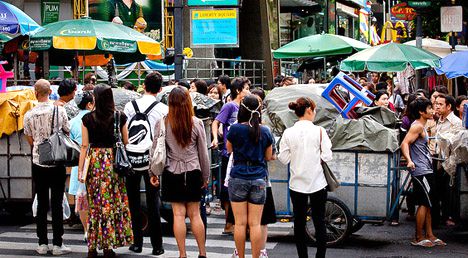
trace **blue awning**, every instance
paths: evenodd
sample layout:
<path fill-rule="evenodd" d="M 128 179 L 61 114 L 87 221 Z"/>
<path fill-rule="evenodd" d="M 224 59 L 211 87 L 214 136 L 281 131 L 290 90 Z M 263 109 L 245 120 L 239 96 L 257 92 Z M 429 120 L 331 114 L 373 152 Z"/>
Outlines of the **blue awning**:
<path fill-rule="evenodd" d="M 367 0 L 350 0 L 353 2 L 363 7 L 365 7 L 367 2 Z"/>

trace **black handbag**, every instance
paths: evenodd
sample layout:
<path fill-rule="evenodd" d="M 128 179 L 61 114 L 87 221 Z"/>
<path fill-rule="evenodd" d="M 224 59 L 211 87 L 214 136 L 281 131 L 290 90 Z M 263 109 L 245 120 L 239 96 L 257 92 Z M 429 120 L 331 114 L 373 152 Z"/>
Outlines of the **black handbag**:
<path fill-rule="evenodd" d="M 125 147 L 122 141 L 122 137 L 120 129 L 120 112 L 116 111 L 114 114 L 114 134 L 116 141 L 114 149 L 114 159 L 113 166 L 114 170 L 119 176 L 124 177 L 134 175 L 133 169 L 126 152 Z"/>
<path fill-rule="evenodd" d="M 321 164 L 325 178 L 327 182 L 327 191 L 333 192 L 334 191 L 341 185 L 329 167 L 327 163 L 322 160 L 321 159 Z M 319 128 L 320 132 L 320 155 L 322 151 L 321 147 L 322 139 L 322 130 L 323 129 Z"/>
<path fill-rule="evenodd" d="M 50 165 L 55 166 L 59 165 L 70 166 L 70 167 L 78 165 L 80 153 L 80 147 L 78 143 L 72 139 L 60 129 L 58 125 L 59 123 L 58 107 L 54 106 L 52 117 L 51 129 L 51 133 L 48 139 L 44 140 L 43 142 L 38 145 L 39 160 L 39 164 L 44 165 Z"/>

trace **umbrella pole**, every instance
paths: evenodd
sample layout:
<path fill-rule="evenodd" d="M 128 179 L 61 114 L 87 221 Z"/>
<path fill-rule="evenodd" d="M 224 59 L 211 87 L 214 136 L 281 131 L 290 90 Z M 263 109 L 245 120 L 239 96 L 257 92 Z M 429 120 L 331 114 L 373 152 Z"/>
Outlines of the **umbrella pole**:
<path fill-rule="evenodd" d="M 19 73 L 18 68 L 18 55 L 16 51 L 14 54 L 13 66 L 14 72 L 14 86 L 17 86 L 18 74 Z"/>
<path fill-rule="evenodd" d="M 324 63 L 324 71 L 323 75 L 324 73 L 324 78 L 322 79 L 326 79 L 326 70 L 327 72 L 326 65 L 326 57 L 323 57 Z"/>
<path fill-rule="evenodd" d="M 85 60 L 86 54 L 84 50 L 83 52 L 83 69 L 82 78 L 82 82 L 84 85 L 85 73 L 86 65 Z"/>

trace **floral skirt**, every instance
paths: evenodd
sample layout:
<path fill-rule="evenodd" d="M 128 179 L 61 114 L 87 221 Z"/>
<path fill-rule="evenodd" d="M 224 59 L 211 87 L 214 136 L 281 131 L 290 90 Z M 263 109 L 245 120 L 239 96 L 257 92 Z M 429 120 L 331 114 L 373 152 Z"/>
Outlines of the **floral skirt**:
<path fill-rule="evenodd" d="M 90 163 L 86 183 L 87 187 L 89 211 L 88 224 L 88 249 L 112 249 L 132 244 L 133 242 L 133 235 L 131 225 L 131 219 L 126 188 L 124 179 L 118 176 L 118 174 L 113 172 L 113 152 L 112 148 L 91 148 L 89 152 L 90 158 Z"/>

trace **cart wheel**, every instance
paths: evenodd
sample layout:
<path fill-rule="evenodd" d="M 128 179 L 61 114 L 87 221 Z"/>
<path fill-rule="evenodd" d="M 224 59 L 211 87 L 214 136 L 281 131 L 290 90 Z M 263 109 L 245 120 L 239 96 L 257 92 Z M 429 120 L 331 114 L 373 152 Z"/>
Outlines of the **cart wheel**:
<path fill-rule="evenodd" d="M 351 232 L 352 224 L 352 216 L 350 211 L 346 205 L 340 200 L 336 198 L 332 197 L 328 197 L 326 202 L 325 219 L 327 238 L 327 247 L 329 247 L 337 245 L 344 241 Z M 310 242 L 315 243 L 315 230 L 313 222 L 311 218 L 311 209 L 309 208 L 308 212 L 308 216 L 306 224 L 306 232 L 308 236 Z"/>
<path fill-rule="evenodd" d="M 360 230 L 364 225 L 365 224 L 361 219 L 357 218 L 353 218 L 352 229 L 351 228 L 351 233 L 354 233 Z"/>

